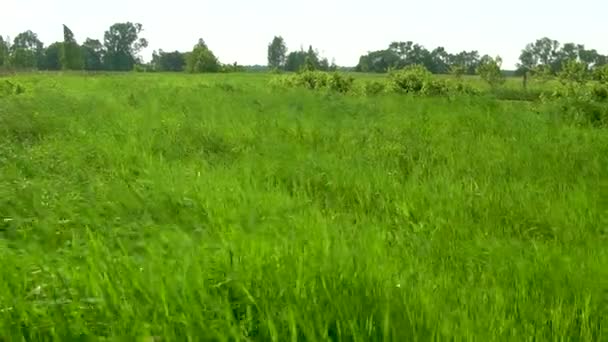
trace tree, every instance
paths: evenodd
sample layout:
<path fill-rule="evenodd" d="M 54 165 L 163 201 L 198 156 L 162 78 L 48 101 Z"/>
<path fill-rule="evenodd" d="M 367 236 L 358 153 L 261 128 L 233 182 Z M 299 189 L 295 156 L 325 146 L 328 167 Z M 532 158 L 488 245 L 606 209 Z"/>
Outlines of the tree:
<path fill-rule="evenodd" d="M 186 70 L 191 73 L 195 73 L 216 72 L 220 71 L 221 66 L 218 60 L 211 50 L 207 46 L 201 38 L 199 41 L 194 47 L 192 52 L 186 56 Z"/>
<path fill-rule="evenodd" d="M 61 51 L 60 58 L 62 69 L 67 70 L 82 70 L 84 67 L 84 62 L 81 48 L 75 40 L 73 32 L 65 25 L 63 25 L 64 36 L 64 40 Z"/>
<path fill-rule="evenodd" d="M 167 53 L 161 50 L 160 49 L 158 53 L 155 51 L 152 58 L 152 66 L 154 70 L 159 71 L 169 71 L 178 72 L 183 71 L 186 64 L 186 59 L 185 54 L 178 51 L 171 52 Z"/>
<path fill-rule="evenodd" d="M 291 72 L 299 71 L 304 65 L 306 61 L 307 55 L 306 51 L 300 50 L 299 51 L 295 51 L 290 53 L 287 57 L 286 61 L 285 68 L 288 71 L 293 71 Z"/>
<path fill-rule="evenodd" d="M 522 51 L 520 55 L 520 62 L 517 66 L 524 72 L 531 71 L 537 69 L 540 65 L 545 71 L 548 67 L 553 74 L 558 71 L 561 66 L 560 52 L 559 48 L 561 44 L 557 41 L 545 37 L 537 40 L 533 43 L 528 44 Z M 566 48 L 571 51 L 572 47 L 569 46 Z M 567 53 L 573 53 L 573 51 Z"/>
<path fill-rule="evenodd" d="M 143 26 L 138 23 L 134 24 L 130 22 L 124 23 L 117 23 L 113 25 L 104 33 L 104 44 L 106 52 L 104 56 L 104 64 L 111 70 L 127 71 L 132 70 L 134 65 L 139 61 L 138 54 L 142 49 L 148 46 L 147 40 L 143 38 L 139 38 L 139 34 L 141 33 Z"/>
<path fill-rule="evenodd" d="M 35 68 L 43 62 L 43 43 L 38 38 L 36 34 L 29 30 L 16 36 L 11 47 L 10 56 L 11 64 L 16 67 L 23 68 Z"/>
<path fill-rule="evenodd" d="M 313 49 L 312 45 L 310 45 L 308 50 L 306 54 L 305 65 L 306 68 L 310 70 L 319 70 L 320 68 L 320 62 L 319 55 L 317 51 Z"/>
<path fill-rule="evenodd" d="M 44 63 L 38 66 L 39 69 L 50 70 L 61 70 L 62 66 L 61 61 L 61 56 L 63 48 L 64 43 L 60 42 L 56 42 L 46 47 L 44 55 Z"/>
<path fill-rule="evenodd" d="M 0 34 L 0 66 L 3 66 L 8 65 L 9 52 L 9 48 L 8 39 L 5 41 L 3 37 Z"/>
<path fill-rule="evenodd" d="M 390 68 L 398 68 L 402 59 L 398 53 L 398 52 L 392 49 L 385 49 L 387 50 L 382 50 L 370 52 L 367 55 L 361 56 L 358 64 L 355 70 L 362 72 L 366 72 L 383 73 L 387 72 Z"/>
<path fill-rule="evenodd" d="M 94 71 L 103 69 L 104 49 L 102 43 L 98 40 L 87 38 L 81 47 L 84 66 L 85 70 L 90 70 Z"/>
<path fill-rule="evenodd" d="M 281 36 L 275 36 L 272 42 L 268 46 L 268 64 L 269 68 L 274 69 L 284 69 L 286 61 L 287 47 L 284 40 Z"/>
<path fill-rule="evenodd" d="M 451 65 L 459 65 L 464 68 L 466 74 L 472 75 L 475 74 L 480 63 L 479 52 L 474 50 L 472 51 L 463 51 L 457 54 L 450 57 Z"/>
<path fill-rule="evenodd" d="M 501 70 L 502 60 L 500 56 L 493 58 L 486 55 L 481 58 L 477 71 L 480 77 L 485 81 L 493 88 L 494 88 L 505 83 L 505 76 L 503 75 Z"/>
<path fill-rule="evenodd" d="M 560 82 L 565 85 L 584 84 L 587 82 L 590 77 L 589 71 L 587 63 L 573 59 L 564 62 L 564 63 L 558 75 Z"/>
<path fill-rule="evenodd" d="M 449 64 L 450 60 L 449 55 L 446 50 L 442 47 L 436 47 L 431 53 L 430 51 L 430 56 L 431 64 L 428 69 L 435 74 L 446 74 L 450 72 L 450 68 Z"/>

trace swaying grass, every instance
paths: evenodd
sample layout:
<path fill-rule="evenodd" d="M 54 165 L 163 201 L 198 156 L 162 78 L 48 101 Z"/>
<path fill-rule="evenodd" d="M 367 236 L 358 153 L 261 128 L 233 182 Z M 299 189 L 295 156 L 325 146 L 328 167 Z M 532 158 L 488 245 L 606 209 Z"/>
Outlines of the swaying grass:
<path fill-rule="evenodd" d="M 361 98 L 297 90 L 269 90 L 265 75 L 129 75 L 22 75 L 12 79 L 25 87 L 26 93 L 0 98 L 0 335 L 12 340 L 71 339 L 160 336 L 163 340 L 350 341 L 390 340 L 397 341 L 456 340 L 492 341 L 606 341 L 608 335 L 608 131 L 569 125 L 535 109 L 533 103 L 502 102 L 485 97 L 449 99 L 386 95 Z"/>

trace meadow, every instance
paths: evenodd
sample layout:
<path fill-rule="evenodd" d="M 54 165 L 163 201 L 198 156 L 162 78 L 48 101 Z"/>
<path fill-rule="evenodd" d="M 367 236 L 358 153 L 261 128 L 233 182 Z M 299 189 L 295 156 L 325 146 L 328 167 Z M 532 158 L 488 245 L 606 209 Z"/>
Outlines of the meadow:
<path fill-rule="evenodd" d="M 491 96 L 428 97 L 388 94 L 365 96 L 269 87 L 269 74 L 21 74 L 0 79 L 22 84 L 23 92 L 0 96 L 0 341 L 50 340 L 275 341 L 608 341 L 608 131 L 604 128 L 571 124 L 536 102 L 500 100 Z M 517 87 L 519 80 L 512 79 L 507 86 Z"/>

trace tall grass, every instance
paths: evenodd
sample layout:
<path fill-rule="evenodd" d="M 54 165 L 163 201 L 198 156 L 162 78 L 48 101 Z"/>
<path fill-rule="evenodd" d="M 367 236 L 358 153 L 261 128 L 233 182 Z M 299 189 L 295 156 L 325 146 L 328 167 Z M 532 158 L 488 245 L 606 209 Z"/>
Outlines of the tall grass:
<path fill-rule="evenodd" d="M 486 341 L 563 340 L 600 341 L 608 339 L 608 135 L 605 130 L 571 126 L 537 112 L 530 102 L 502 102 L 486 97 L 450 99 L 386 95 L 361 98 L 290 89 L 282 91 L 267 89 L 264 75 L 154 75 L 30 76 L 13 77 L 28 90 L 23 94 L 0 98 L 0 335 L 12 340 L 72 339 L 88 337 L 161 337 L 167 340 L 351 341 L 470 340 Z"/>

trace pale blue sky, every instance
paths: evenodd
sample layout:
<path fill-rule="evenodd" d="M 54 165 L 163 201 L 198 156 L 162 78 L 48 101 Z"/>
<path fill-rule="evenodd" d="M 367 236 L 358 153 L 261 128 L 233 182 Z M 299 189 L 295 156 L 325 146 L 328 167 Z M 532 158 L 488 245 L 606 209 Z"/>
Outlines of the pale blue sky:
<path fill-rule="evenodd" d="M 352 66 L 357 63 L 359 56 L 371 50 L 384 49 L 390 42 L 411 40 L 431 49 L 440 45 L 452 52 L 476 49 L 482 54 L 501 55 L 505 61 L 505 68 L 514 67 L 521 49 L 529 42 L 546 35 L 563 43 L 573 41 L 608 55 L 606 16 L 608 12 L 608 0 L 515 0 L 507 1 L 485 0 L 437 0 L 433 1 L 361 0 L 309 0 L 305 1 L 271 0 L 182 0 L 160 1 L 126 0 L 0 0 L 0 35 L 13 37 L 20 32 L 31 29 L 47 44 L 62 39 L 62 24 L 68 25 L 74 32 L 79 43 L 88 37 L 102 40 L 104 31 L 113 23 L 126 21 L 139 22 L 144 26 L 143 36 L 149 40 L 151 46 L 141 54 L 147 61 L 154 49 L 187 51 L 191 49 L 199 37 L 203 38 L 223 63 L 266 64 L 267 45 L 274 35 L 283 35 L 290 51 L 311 44 L 329 59 L 334 58 L 338 64 Z"/>

